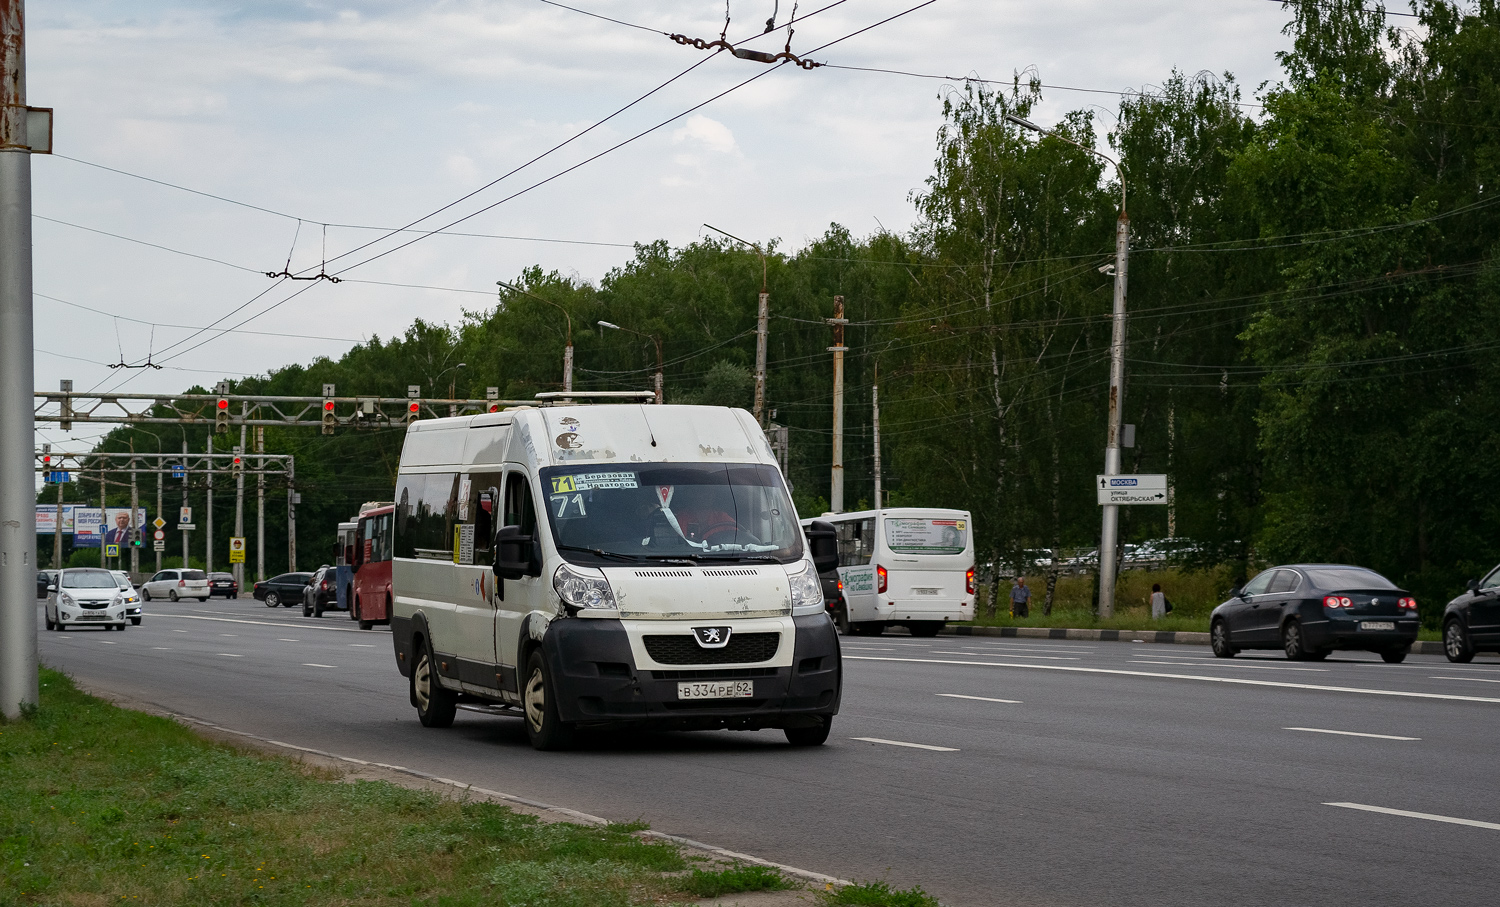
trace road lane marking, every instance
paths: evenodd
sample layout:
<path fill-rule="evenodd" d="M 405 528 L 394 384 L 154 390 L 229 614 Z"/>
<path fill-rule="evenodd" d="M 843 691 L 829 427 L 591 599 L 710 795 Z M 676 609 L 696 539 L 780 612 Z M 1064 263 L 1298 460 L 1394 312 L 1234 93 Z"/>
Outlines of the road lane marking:
<path fill-rule="evenodd" d="M 1428 679 L 1453 680 L 1475 682 L 1500 683 L 1500 679 L 1469 677 L 1433 676 Z"/>
<path fill-rule="evenodd" d="M 323 664 L 311 663 L 305 663 L 301 666 L 306 666 L 324 668 L 336 668 L 337 666 Z"/>
<path fill-rule="evenodd" d="M 225 622 L 266 626 L 281 627 L 294 626 L 288 623 L 280 622 L 264 621 L 180 614 L 161 614 L 153 616 L 182 619 Z M 361 633 L 369 632 L 351 628 L 345 628 L 315 625 L 299 625 L 298 629 L 316 629 L 325 631 Z M 174 630 L 174 632 L 188 632 L 183 630 Z"/>
<path fill-rule="evenodd" d="M 1204 662 L 1158 661 L 1144 660 L 1129 663 L 1187 667 L 1198 667 L 1202 668 L 1217 667 L 1235 667 L 1264 670 L 1298 671 L 1307 672 L 1319 672 L 1328 673 L 1329 669 L 1298 667 L 1274 665 L 1258 665 L 1225 661 Z"/>
<path fill-rule="evenodd" d="M 112 641 L 96 640 L 102 644 L 115 645 L 116 643 Z"/>
<path fill-rule="evenodd" d="M 938 693 L 934 695 L 942 697 L 1010 704 L 1022 704 L 1023 701 L 969 695 L 945 693 Z"/>
<path fill-rule="evenodd" d="M 377 647 L 373 644 L 348 644 L 352 647 L 372 647 L 370 648 Z"/>
<path fill-rule="evenodd" d="M 1422 738 L 1414 737 L 1389 735 L 1302 727 L 1287 727 L 1282 729 L 1284 730 L 1370 738 L 1401 741 L 1418 741 Z"/>
<path fill-rule="evenodd" d="M 946 747 L 869 737 L 853 737 L 852 740 L 902 747 L 942 752 L 958 752 L 957 748 Z"/>
<path fill-rule="evenodd" d="M 1403 817 L 1422 819 L 1426 820 L 1494 830 L 1500 830 L 1500 823 L 1496 823 L 1403 810 L 1355 803 L 1341 802 L 1330 802 L 1323 805 Z"/>
<path fill-rule="evenodd" d="M 220 634 L 221 637 L 237 638 L 237 634 Z"/>
<path fill-rule="evenodd" d="M 277 642 L 278 641 L 297 642 L 301 640 L 296 639 L 282 638 L 278 638 Z"/>
<path fill-rule="evenodd" d="M 233 657 L 237 658 L 239 657 L 243 657 L 242 655 L 229 653 L 216 653 L 223 657 Z"/>
<path fill-rule="evenodd" d="M 1500 698 L 1494 698 L 1460 695 L 1331 686 L 1239 678 L 1147 672 L 1076 666 L 1045 665 L 1025 663 L 977 662 L 879 656 L 861 656 L 847 655 L 844 660 L 880 661 L 965 666 L 1002 667 L 1167 679 L 1317 691 L 1340 692 L 1412 698 L 1500 704 Z"/>
<path fill-rule="evenodd" d="M 995 653 L 990 657 L 1018 657 L 1051 660 L 1081 660 L 1077 657 L 1013 653 Z M 934 651 L 932 654 L 952 655 L 961 656 L 972 656 L 973 653 L 963 652 Z M 978 653 L 988 655 L 991 653 Z"/>
<path fill-rule="evenodd" d="M 172 628 L 171 632 L 185 633 L 189 632 L 187 630 L 173 629 Z M 161 616 L 167 616 L 165 615 L 158 615 Z"/>
<path fill-rule="evenodd" d="M 173 650 L 169 647 L 151 647 L 155 650 L 164 651 L 168 651 Z"/>

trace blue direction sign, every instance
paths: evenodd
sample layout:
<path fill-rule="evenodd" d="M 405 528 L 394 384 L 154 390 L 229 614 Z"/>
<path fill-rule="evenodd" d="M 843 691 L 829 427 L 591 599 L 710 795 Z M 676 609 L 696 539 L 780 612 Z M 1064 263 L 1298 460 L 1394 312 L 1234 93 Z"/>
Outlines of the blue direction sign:
<path fill-rule="evenodd" d="M 44 479 L 44 484 L 64 484 L 70 482 L 70 474 L 65 471 L 49 471 L 43 473 Z"/>
<path fill-rule="evenodd" d="M 185 479 L 187 471 L 184 465 L 180 464 L 172 464 L 171 469 L 171 477 L 175 479 Z"/>

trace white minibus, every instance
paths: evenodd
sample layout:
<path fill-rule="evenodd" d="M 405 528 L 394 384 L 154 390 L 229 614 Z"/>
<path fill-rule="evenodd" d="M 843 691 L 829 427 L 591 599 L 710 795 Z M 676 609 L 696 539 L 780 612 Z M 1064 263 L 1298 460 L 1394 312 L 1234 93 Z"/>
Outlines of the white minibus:
<path fill-rule="evenodd" d="M 935 636 L 947 621 L 972 620 L 975 600 L 974 547 L 971 516 L 965 511 L 935 508 L 887 508 L 876 510 L 822 515 L 818 520 L 832 525 L 837 538 L 839 598 L 829 597 L 832 616 L 841 633 L 880 635 L 888 626 L 905 625 L 913 636 Z"/>
<path fill-rule="evenodd" d="M 391 621 L 397 662 L 423 726 L 448 727 L 462 702 L 520 714 L 532 744 L 540 749 L 565 748 L 580 727 L 630 725 L 674 729 L 782 729 L 793 745 L 819 745 L 826 739 L 841 698 L 841 660 L 836 632 L 826 612 L 817 573 L 837 563 L 831 526 L 802 530 L 774 455 L 754 419 L 741 409 L 616 403 L 519 407 L 496 413 L 415 422 L 409 426 L 400 459 L 395 506 Z"/>

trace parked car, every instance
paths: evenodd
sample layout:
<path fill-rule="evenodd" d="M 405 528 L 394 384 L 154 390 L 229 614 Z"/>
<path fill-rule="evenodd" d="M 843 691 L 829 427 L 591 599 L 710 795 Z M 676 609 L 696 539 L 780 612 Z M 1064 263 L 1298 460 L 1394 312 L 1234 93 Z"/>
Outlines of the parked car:
<path fill-rule="evenodd" d="M 215 572 L 208 575 L 210 591 L 210 597 L 221 596 L 232 599 L 238 597 L 239 591 L 238 584 L 232 573 Z"/>
<path fill-rule="evenodd" d="M 194 569 L 173 568 L 160 571 L 141 585 L 140 594 L 144 600 L 149 601 L 165 598 L 174 602 L 186 598 L 196 598 L 200 601 L 207 601 L 210 593 L 207 577 L 203 571 Z"/>
<path fill-rule="evenodd" d="M 127 616 L 133 625 L 140 625 L 143 617 L 142 603 L 138 592 L 126 572 L 120 571 L 110 571 L 115 578 L 125 602 Z"/>
<path fill-rule="evenodd" d="M 1487 650 L 1500 651 L 1500 566 L 1496 566 L 1481 580 L 1471 580 L 1466 591 L 1446 604 L 1442 622 L 1444 653 L 1450 662 L 1465 663 L 1471 661 L 1476 651 Z"/>
<path fill-rule="evenodd" d="M 304 590 L 303 601 L 303 616 L 320 618 L 325 610 L 339 610 L 339 605 L 336 586 L 336 567 L 324 565 L 314 572 Z"/>
<path fill-rule="evenodd" d="M 44 625 L 47 630 L 61 631 L 75 625 L 98 625 L 123 631 L 128 621 L 123 591 L 110 571 L 98 568 L 66 568 L 58 572 L 58 581 L 50 586 L 47 601 L 44 607 Z"/>
<path fill-rule="evenodd" d="M 312 574 L 304 572 L 295 572 L 279 575 L 254 584 L 253 597 L 272 608 L 280 606 L 290 607 L 295 603 L 302 601 L 304 590 L 311 580 Z"/>
<path fill-rule="evenodd" d="M 1243 649 L 1282 649 L 1291 660 L 1321 660 L 1336 648 L 1375 651 L 1388 663 L 1400 663 L 1407 655 L 1420 627 L 1416 599 L 1373 570 L 1349 565 L 1309 564 L 1279 566 L 1263 571 L 1243 587 L 1231 591 L 1231 598 L 1211 613 L 1210 640 L 1215 656 L 1228 659 Z"/>
<path fill-rule="evenodd" d="M 44 570 L 38 571 L 37 578 L 37 599 L 45 599 L 48 594 L 48 587 L 56 583 L 58 570 Z"/>

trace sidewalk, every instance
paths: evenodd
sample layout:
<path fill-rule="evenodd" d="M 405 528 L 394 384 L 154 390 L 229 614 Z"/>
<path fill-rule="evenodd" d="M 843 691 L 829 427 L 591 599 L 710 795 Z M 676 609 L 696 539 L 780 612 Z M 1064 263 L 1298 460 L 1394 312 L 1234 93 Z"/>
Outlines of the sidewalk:
<path fill-rule="evenodd" d="M 1169 644 L 1201 645 L 1206 646 L 1210 643 L 1209 632 L 1168 631 L 1132 631 L 1128 630 L 1008 627 L 944 626 L 939 635 L 1015 638 L 1134 642 Z M 1410 652 L 1414 654 L 1443 654 L 1443 644 L 1438 641 L 1415 641 Z"/>

